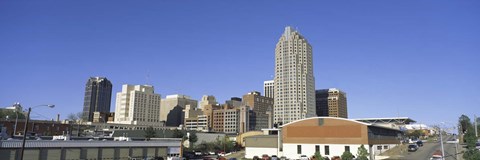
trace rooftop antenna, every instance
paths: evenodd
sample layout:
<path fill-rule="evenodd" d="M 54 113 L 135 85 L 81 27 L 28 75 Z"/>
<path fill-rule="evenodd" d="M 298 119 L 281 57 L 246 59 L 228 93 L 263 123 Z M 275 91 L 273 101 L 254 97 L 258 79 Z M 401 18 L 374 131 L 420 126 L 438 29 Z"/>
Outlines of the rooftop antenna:
<path fill-rule="evenodd" d="M 150 77 L 149 71 L 147 70 L 146 80 L 146 84 L 149 85 L 149 81 Z"/>

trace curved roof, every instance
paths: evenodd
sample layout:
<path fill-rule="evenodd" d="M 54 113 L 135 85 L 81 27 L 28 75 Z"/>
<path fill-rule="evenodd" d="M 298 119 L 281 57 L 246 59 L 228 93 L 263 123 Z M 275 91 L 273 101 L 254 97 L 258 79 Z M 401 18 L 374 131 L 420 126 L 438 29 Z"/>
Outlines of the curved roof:
<path fill-rule="evenodd" d="M 350 119 L 341 118 L 337 117 L 309 117 L 311 118 L 307 118 L 294 121 L 288 123 L 281 126 L 282 127 L 284 127 L 291 124 L 296 123 L 307 120 L 316 119 L 332 119 L 339 120 L 348 121 L 364 125 L 370 126 L 372 124 L 368 123 L 362 122 Z"/>

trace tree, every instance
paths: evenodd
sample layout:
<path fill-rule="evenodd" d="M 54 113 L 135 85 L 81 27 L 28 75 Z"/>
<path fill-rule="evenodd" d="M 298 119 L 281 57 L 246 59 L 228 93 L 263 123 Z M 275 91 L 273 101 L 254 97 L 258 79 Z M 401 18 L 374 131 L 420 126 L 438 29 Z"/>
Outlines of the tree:
<path fill-rule="evenodd" d="M 321 154 L 320 152 L 315 152 L 314 157 L 315 160 L 324 160 L 324 159 Z"/>
<path fill-rule="evenodd" d="M 423 131 L 419 130 L 415 130 L 415 131 L 408 133 L 407 136 L 409 136 L 411 138 L 418 138 L 423 135 Z"/>
<path fill-rule="evenodd" d="M 15 110 L 0 110 L 0 119 L 6 119 L 8 117 L 10 119 L 16 119 L 17 114 L 18 115 L 18 119 L 25 119 L 25 114 L 24 116 L 23 112 L 19 112 Z M 17 112 L 19 113 L 16 113 Z"/>
<path fill-rule="evenodd" d="M 473 125 L 470 124 L 466 130 L 466 132 L 464 136 L 467 146 L 467 151 L 463 154 L 463 158 L 467 160 L 479 160 L 480 158 L 480 151 L 476 149 L 477 138 L 474 130 Z"/>
<path fill-rule="evenodd" d="M 461 129 L 462 133 L 466 133 L 467 127 L 468 129 L 470 125 L 471 127 L 471 121 L 469 117 L 465 115 L 461 115 L 459 118 L 459 122 Z"/>
<path fill-rule="evenodd" d="M 80 136 L 80 124 L 81 124 L 83 120 L 82 118 L 83 114 L 82 112 L 79 112 L 75 113 L 71 113 L 67 116 L 67 120 L 68 119 L 72 121 L 76 124 L 77 124 L 77 136 Z M 73 127 L 72 128 L 73 130 Z"/>
<path fill-rule="evenodd" d="M 368 160 L 369 154 L 367 150 L 364 146 L 363 144 L 358 148 L 357 153 L 357 160 Z"/>
<path fill-rule="evenodd" d="M 208 151 L 209 151 L 208 145 L 209 144 L 204 141 L 203 141 L 195 147 L 195 150 L 201 151 L 203 153 L 207 152 Z"/>
<path fill-rule="evenodd" d="M 198 138 L 195 132 L 191 132 L 189 136 L 189 139 L 188 139 L 191 144 L 192 144 L 198 141 Z"/>
<path fill-rule="evenodd" d="M 148 141 L 149 140 L 152 138 L 156 137 L 156 133 L 153 127 L 151 126 L 150 126 L 144 131 L 145 133 L 145 137 Z"/>
<path fill-rule="evenodd" d="M 351 152 L 347 151 L 346 151 L 341 155 L 341 159 L 344 160 L 353 160 L 353 154 Z"/>

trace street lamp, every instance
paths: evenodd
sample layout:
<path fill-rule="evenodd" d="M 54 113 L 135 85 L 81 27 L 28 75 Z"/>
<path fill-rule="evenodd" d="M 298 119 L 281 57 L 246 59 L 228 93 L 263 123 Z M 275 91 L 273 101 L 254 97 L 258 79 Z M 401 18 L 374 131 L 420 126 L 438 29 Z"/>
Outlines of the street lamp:
<path fill-rule="evenodd" d="M 39 106 L 29 107 L 25 123 L 24 127 L 23 138 L 21 150 L 20 155 L 20 160 L 23 160 L 24 151 L 25 147 L 26 137 L 27 130 L 27 126 L 29 122 L 29 118 L 32 108 L 36 108 L 42 106 L 46 106 L 52 108 L 56 107 L 54 106 L 56 105 L 37 105 Z"/>
<path fill-rule="evenodd" d="M 439 127 L 440 133 L 439 132 L 440 136 L 440 139 L 441 143 L 440 141 L 441 145 L 442 156 L 442 160 L 444 160 L 444 154 L 445 156 L 444 151 L 443 140 L 442 133 L 442 129 L 443 128 Z"/>
<path fill-rule="evenodd" d="M 442 160 L 446 159 L 443 157 L 445 156 L 444 149 L 442 134 L 442 126 L 439 126 L 440 134 L 441 149 L 442 153 Z M 457 152 L 457 146 L 455 146 L 456 151 L 455 155 L 456 154 L 458 158 L 458 152 L 457 154 L 458 150 Z M 446 125 L 446 122 L 440 122 L 441 125 Z"/>

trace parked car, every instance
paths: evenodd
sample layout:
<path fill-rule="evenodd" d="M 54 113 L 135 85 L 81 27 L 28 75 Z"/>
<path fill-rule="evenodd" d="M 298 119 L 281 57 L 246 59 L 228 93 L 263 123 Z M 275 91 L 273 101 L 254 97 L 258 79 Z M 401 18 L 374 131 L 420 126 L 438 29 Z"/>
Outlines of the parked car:
<path fill-rule="evenodd" d="M 262 156 L 262 160 L 270 160 L 270 158 L 267 154 L 263 154 Z"/>
<path fill-rule="evenodd" d="M 418 146 L 415 144 L 412 144 L 408 145 L 408 150 L 409 152 L 413 152 L 418 150 Z"/>
<path fill-rule="evenodd" d="M 440 150 L 436 150 L 433 154 L 431 158 L 429 159 L 432 160 L 443 160 L 442 157 L 442 152 Z"/>
<path fill-rule="evenodd" d="M 279 160 L 279 159 L 276 155 L 272 155 L 271 158 L 271 160 Z"/>
<path fill-rule="evenodd" d="M 302 160 L 309 160 L 309 158 L 305 155 L 301 155 L 299 159 Z"/>
<path fill-rule="evenodd" d="M 420 140 L 419 140 L 415 143 L 420 147 L 424 146 L 423 145 L 423 142 Z"/>

